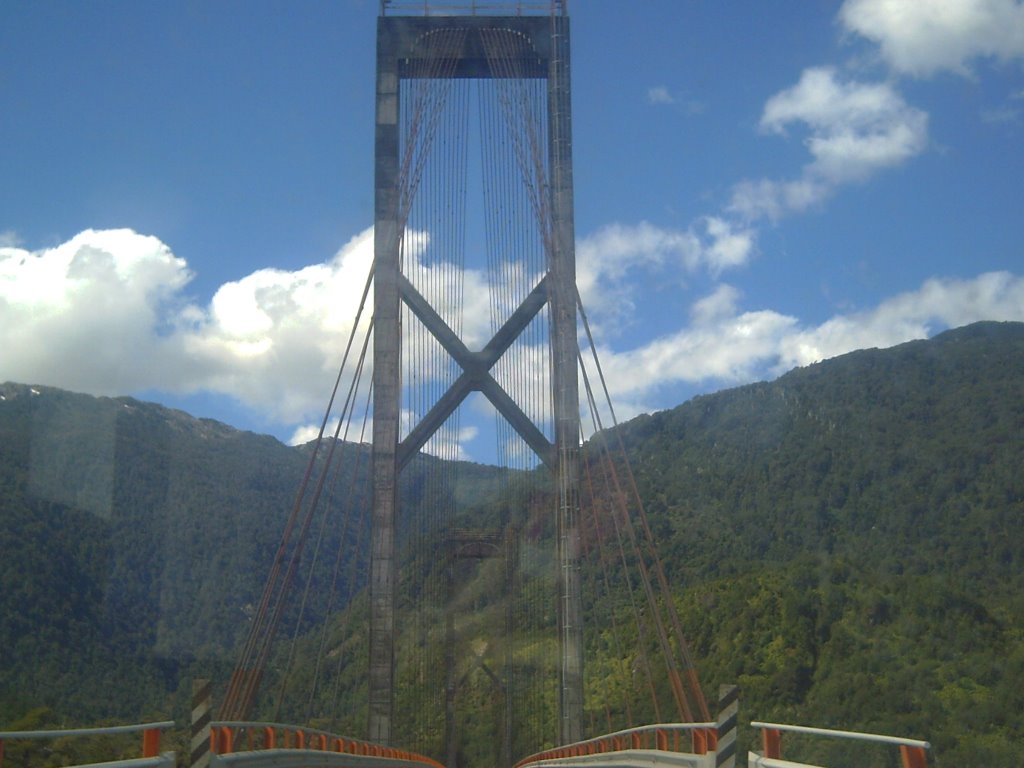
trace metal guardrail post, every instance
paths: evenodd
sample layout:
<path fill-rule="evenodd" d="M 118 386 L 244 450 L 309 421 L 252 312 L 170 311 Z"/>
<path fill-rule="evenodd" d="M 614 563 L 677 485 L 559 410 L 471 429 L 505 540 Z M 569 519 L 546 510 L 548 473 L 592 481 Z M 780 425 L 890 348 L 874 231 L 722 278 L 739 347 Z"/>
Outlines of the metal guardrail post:
<path fill-rule="evenodd" d="M 698 729 L 691 732 L 691 749 L 694 754 L 699 754 L 703 755 L 708 753 L 709 747 L 709 731 L 704 729 Z M 674 751 L 681 751 L 678 742 L 678 734 L 677 736 L 676 743 L 673 747 Z"/>
<path fill-rule="evenodd" d="M 737 747 L 738 712 L 739 704 L 739 687 L 735 685 L 721 685 L 719 689 L 719 711 L 717 721 L 717 735 L 715 751 L 716 757 L 716 768 L 735 768 Z"/>
<path fill-rule="evenodd" d="M 193 679 L 192 684 L 192 694 L 190 728 L 190 768 L 208 768 L 210 761 L 211 736 L 210 731 L 211 709 L 211 685 L 209 679 Z"/>
<path fill-rule="evenodd" d="M 142 757 L 147 758 L 159 756 L 160 739 L 161 735 L 160 730 L 156 729 L 148 729 L 143 732 Z"/>
<path fill-rule="evenodd" d="M 770 728 L 764 728 L 762 731 L 762 736 L 763 756 L 769 758 L 781 759 L 781 733 L 778 729 Z"/>
<path fill-rule="evenodd" d="M 214 750 L 219 754 L 230 754 L 234 752 L 234 734 L 231 728 L 226 725 L 217 729 L 217 736 L 216 740 L 211 742 L 212 746 L 215 742 Z"/>
<path fill-rule="evenodd" d="M 903 768 L 927 768 L 927 756 L 924 748 L 919 746 L 901 745 L 900 750 Z"/>

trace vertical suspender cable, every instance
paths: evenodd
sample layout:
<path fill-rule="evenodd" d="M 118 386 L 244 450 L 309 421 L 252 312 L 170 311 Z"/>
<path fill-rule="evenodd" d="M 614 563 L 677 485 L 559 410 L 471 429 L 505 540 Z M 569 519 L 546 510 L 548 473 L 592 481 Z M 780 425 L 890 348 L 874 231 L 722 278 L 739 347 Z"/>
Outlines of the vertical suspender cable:
<path fill-rule="evenodd" d="M 283 565 L 319 451 L 324 433 L 346 368 L 353 341 L 362 317 L 373 276 L 372 266 L 366 280 L 353 326 L 306 471 L 298 490 L 267 580 L 257 612 L 243 648 L 240 659 L 232 675 L 222 709 L 222 717 L 241 721 L 247 718 L 263 673 L 263 661 L 276 633 L 276 622 L 269 617 L 280 612 L 271 610 L 272 603 L 283 601 L 288 588 L 288 580 L 280 581 Z"/>
<path fill-rule="evenodd" d="M 582 364 L 582 355 L 580 355 L 580 367 L 594 423 L 600 457 L 597 460 L 601 470 L 603 492 L 608 506 L 608 515 L 614 530 L 621 570 L 638 632 L 637 652 L 648 684 L 648 689 L 652 699 L 655 721 L 661 723 L 661 712 L 648 652 L 649 640 L 646 632 L 647 626 L 637 600 L 629 560 L 627 556 L 620 519 L 621 496 L 614 487 L 609 474 L 612 459 L 603 436 L 599 413 L 587 370 Z M 595 520 L 598 536 L 602 537 L 600 521 Z M 589 477 L 590 462 L 584 464 Z M 651 606 L 651 611 L 655 610 L 656 606 Z"/>
<path fill-rule="evenodd" d="M 348 485 L 345 497 L 349 503 L 349 512 L 345 516 L 335 560 L 319 645 L 306 713 L 306 722 L 313 718 L 313 708 L 318 687 L 321 668 L 325 657 L 330 617 L 338 590 L 338 582 L 347 547 L 350 554 L 349 563 L 355 563 L 362 538 L 363 526 L 368 505 L 365 485 L 370 475 L 364 475 L 364 486 L 358 494 L 359 471 L 363 452 L 360 441 L 353 451 L 355 455 L 349 465 L 351 470 L 348 479 Z M 364 434 L 368 415 L 369 400 L 367 399 L 360 429 L 360 437 Z M 350 598 L 354 591 L 355 576 L 351 574 L 345 585 Z M 365 354 L 360 358 L 360 365 L 355 375 L 357 379 L 361 379 Z M 372 320 L 367 329 L 367 339 L 372 331 Z M 352 522 L 354 518 L 358 521 L 354 535 Z M 347 425 L 343 441 L 348 442 L 348 427 Z M 355 510 L 351 507 L 355 502 Z"/>
<path fill-rule="evenodd" d="M 630 483 L 631 496 L 636 502 L 642 530 L 645 536 L 645 548 L 651 557 L 656 576 L 672 626 L 679 654 L 682 658 L 690 692 L 697 704 L 699 714 L 706 721 L 711 718 L 688 646 L 683 635 L 680 621 L 661 561 L 657 554 L 654 539 L 647 520 L 646 512 L 635 481 L 629 462 L 625 460 L 625 448 L 619 430 L 615 430 L 628 479 Z M 589 324 L 578 293 L 577 303 L 606 399 L 610 409 L 613 426 L 617 426 L 611 401 L 590 330 Z M 689 705 L 683 693 L 684 713 L 691 718 Z M 641 552 L 639 561 L 642 565 L 644 560 Z M 674 680 L 672 685 L 682 687 L 681 682 L 676 684 Z"/>
<path fill-rule="evenodd" d="M 354 539 L 353 553 L 350 560 L 347 583 L 351 585 L 355 583 L 357 576 L 360 572 L 365 572 L 365 568 L 359 568 L 366 563 L 361 563 L 360 555 L 364 554 L 362 543 L 370 505 L 369 501 L 371 493 L 371 474 L 368 470 L 363 476 L 361 492 L 359 496 L 361 502 L 357 530 Z M 345 657 L 339 652 L 332 701 L 333 722 L 337 725 L 341 690 L 342 668 Z M 367 392 L 359 441 L 360 446 L 364 445 L 366 428 L 370 420 L 369 415 L 373 392 L 372 377 Z M 343 615 L 339 635 L 343 637 L 347 636 L 353 611 L 351 603 Z M 359 477 L 355 471 L 352 477 Z M 365 450 L 360 453 L 369 454 Z"/>

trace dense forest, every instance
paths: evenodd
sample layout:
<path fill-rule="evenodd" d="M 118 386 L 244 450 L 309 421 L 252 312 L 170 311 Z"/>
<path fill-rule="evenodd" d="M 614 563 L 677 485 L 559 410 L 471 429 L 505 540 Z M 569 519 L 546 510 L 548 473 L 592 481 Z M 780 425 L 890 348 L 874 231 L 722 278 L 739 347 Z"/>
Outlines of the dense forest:
<path fill-rule="evenodd" d="M 944 765 L 1013 766 L 1024 734 L 1024 475 L 1024 325 L 981 323 L 887 350 L 865 350 L 792 372 L 775 381 L 698 398 L 678 408 L 633 420 L 623 430 L 649 511 L 663 523 L 663 549 L 683 603 L 687 630 L 706 681 L 739 683 L 750 718 L 907 735 L 931 740 Z M 800 757 L 839 765 L 847 744 L 805 747 Z"/>
<path fill-rule="evenodd" d="M 632 420 L 602 438 L 621 439 L 631 461 L 709 700 L 725 682 L 741 686 L 741 721 L 759 719 L 898 734 L 931 740 L 942 765 L 1012 766 L 1024 733 L 1024 489 L 1024 324 L 982 323 L 885 350 L 864 350 L 791 372 L 775 380 L 696 398 L 678 407 Z M 128 398 L 94 398 L 43 387 L 0 384 L 0 730 L 145 718 L 185 720 L 191 677 L 227 678 L 311 450 Z M 339 653 L 364 654 L 363 574 L 342 586 L 353 617 L 331 635 Z M 851 761 L 846 745 L 793 740 L 786 745 L 793 758 L 831 765 L 889 765 L 890 753 Z M 500 469 L 465 464 L 456 497 L 483 509 Z M 403 492 L 408 515 L 415 515 L 432 459 L 422 456 L 407 472 Z M 591 683 L 600 688 L 601 670 L 615 667 L 608 650 L 595 649 L 587 660 Z M 365 688 L 350 678 L 345 705 L 360 710 Z M 346 445 L 352 465 L 365 467 L 365 446 Z M 314 609 L 305 619 L 310 629 L 329 617 Z M 339 534 L 328 534 L 327 548 L 342 547 Z M 752 731 L 743 729 L 744 746 L 755 746 Z"/>
<path fill-rule="evenodd" d="M 275 439 L 130 398 L 96 398 L 47 387 L 0 383 L 0 731 L 146 719 L 184 719 L 193 677 L 208 677 L 224 686 L 237 659 L 309 459 L 311 446 L 288 447 Z M 425 455 L 411 462 L 402 479 L 403 507 L 414 516 L 428 473 L 437 460 Z M 485 499 L 497 468 L 460 464 L 459 484 L 451 493 Z M 328 525 L 320 548 L 349 554 L 364 550 L 368 536 Z M 361 504 L 366 482 L 341 479 L 330 506 L 337 519 Z M 345 444 L 339 464 L 361 477 L 367 475 L 368 446 Z M 341 586 L 335 604 L 342 607 L 366 579 L 365 567 Z M 303 630 L 321 623 L 328 606 L 314 599 L 305 611 Z M 314 572 L 313 591 L 327 592 L 323 568 Z M 18 747 L 7 749 L 7 764 L 17 765 Z"/>

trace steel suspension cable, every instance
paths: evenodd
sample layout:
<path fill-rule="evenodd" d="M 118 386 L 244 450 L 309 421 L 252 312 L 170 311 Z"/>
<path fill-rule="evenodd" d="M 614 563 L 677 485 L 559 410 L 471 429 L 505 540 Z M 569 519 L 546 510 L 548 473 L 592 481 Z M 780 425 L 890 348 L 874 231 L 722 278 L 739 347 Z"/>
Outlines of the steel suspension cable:
<path fill-rule="evenodd" d="M 651 580 L 648 566 L 642 552 L 637 534 L 625 504 L 619 504 L 617 511 L 631 548 L 635 556 L 641 583 L 654 623 L 656 635 L 671 688 L 680 715 L 685 721 L 693 722 L 692 713 L 683 689 L 682 683 L 661 614 Z M 615 498 L 624 498 L 622 488 L 613 462 L 609 461 L 607 464 Z M 671 599 L 670 595 L 666 593 L 665 600 Z M 603 438 L 603 430 L 597 434 Z"/>
<path fill-rule="evenodd" d="M 606 554 L 603 545 L 603 537 L 600 531 L 600 526 L 595 503 L 589 508 L 594 514 L 588 519 L 586 515 L 587 507 L 581 503 L 581 550 L 584 561 L 590 561 L 592 554 L 590 538 L 582 534 L 589 521 L 594 531 L 593 537 L 596 541 L 597 549 L 597 557 L 600 563 L 605 595 L 612 595 Z M 611 629 L 616 662 L 625 661 L 617 614 L 614 607 L 609 600 L 608 607 L 608 619 Z M 605 712 L 606 724 L 605 732 L 610 733 L 620 728 L 612 723 L 610 698 L 607 694 L 601 697 Z M 583 463 L 586 487 L 592 501 L 596 498 L 593 486 L 589 463 L 585 459 Z M 631 697 L 626 695 L 623 703 L 627 714 L 626 727 L 632 727 L 633 723 Z M 591 594 L 601 594 L 598 588 L 598 576 L 594 575 Z M 592 615 L 596 612 L 597 601 L 595 600 Z M 596 730 L 593 720 L 591 726 L 592 732 Z M 584 570 L 585 579 L 591 570 Z M 628 690 L 628 686 L 624 686 L 624 690 Z"/>
<path fill-rule="evenodd" d="M 511 175 L 507 159 L 521 125 L 522 114 L 510 115 L 506 106 L 510 101 L 506 93 L 518 83 L 518 73 L 508 64 L 514 59 L 506 45 L 499 45 L 504 38 L 493 32 L 484 42 L 493 77 L 488 84 L 486 109 L 481 112 L 486 151 L 483 162 L 487 200 L 489 249 L 489 271 L 492 276 L 491 307 L 491 329 L 493 334 L 507 316 L 522 300 L 529 289 L 524 289 L 522 275 L 530 269 L 524 269 L 520 260 L 525 254 L 516 236 L 524 230 L 518 210 L 518 193 L 529 178 L 515 174 L 514 149 Z M 505 419 L 495 412 L 498 455 L 502 464 L 513 469 L 503 493 L 504 503 L 511 511 L 517 498 L 527 502 L 532 496 L 523 486 L 521 471 L 528 466 L 529 449 Z M 524 392 L 524 380 L 528 374 L 523 365 L 523 336 L 515 340 L 495 367 L 494 374 L 498 382 L 531 417 L 533 409 L 529 396 Z M 536 668 L 525 657 L 518 673 L 513 670 L 512 693 L 517 711 L 538 712 L 538 707 L 524 699 L 538 692 Z M 529 616 L 537 615 L 537 600 L 528 596 L 521 604 Z M 536 580 L 514 579 L 534 595 Z M 532 622 L 525 625 L 519 622 L 522 631 L 529 633 Z M 527 557 L 527 549 L 523 549 L 519 558 Z M 531 735 L 527 737 L 532 744 L 538 740 Z M 525 533 L 528 528 L 516 523 Z M 524 563 L 529 572 L 535 569 Z"/>
<path fill-rule="evenodd" d="M 346 497 L 349 501 L 360 500 L 356 505 L 359 515 L 354 515 L 351 510 L 345 517 L 344 525 L 342 529 L 333 569 L 331 583 L 315 665 L 306 714 L 306 721 L 310 722 L 313 716 L 313 709 L 323 662 L 325 657 L 330 618 L 338 590 L 338 582 L 347 542 L 352 541 L 349 562 L 355 562 L 358 558 L 359 544 L 362 540 L 363 528 L 367 507 L 365 490 L 368 483 L 369 474 L 364 475 L 363 486 L 364 494 L 356 494 L 362 455 L 366 453 L 361 447 L 362 439 L 359 446 L 355 451 L 355 456 L 351 464 L 351 470 Z M 369 412 L 369 394 L 366 401 L 360 433 L 360 438 L 364 434 Z M 354 575 L 346 582 L 350 601 L 354 588 Z M 358 522 L 355 537 L 351 536 L 353 516 Z M 372 380 L 367 388 L 368 392 L 372 389 Z M 372 330 L 372 321 L 367 333 Z M 349 439 L 346 431 L 345 440 Z"/>
<path fill-rule="evenodd" d="M 612 458 L 608 452 L 606 443 L 602 441 L 599 446 L 600 454 L 599 467 L 600 465 L 605 498 L 609 499 L 609 517 L 613 526 L 624 580 L 626 585 L 634 620 L 638 630 L 637 652 L 640 657 L 651 697 L 656 722 L 661 722 L 661 711 L 648 652 L 649 641 L 647 635 L 647 626 L 637 599 L 623 537 L 623 529 L 618 512 L 621 508 L 621 495 L 613 486 L 609 473 Z M 599 412 L 587 371 L 580 355 L 579 360 L 589 406 L 595 426 L 595 434 L 602 433 Z M 589 463 L 585 464 L 589 475 Z M 597 526 L 600 535 L 601 527 Z"/>
<path fill-rule="evenodd" d="M 360 506 L 360 513 L 357 531 L 355 539 L 357 543 L 362 541 L 369 512 L 370 485 L 371 473 L 367 471 L 364 475 L 361 498 L 363 502 Z M 344 655 L 339 653 L 335 681 L 332 710 L 334 714 L 332 721 L 337 729 L 342 672 L 342 668 L 344 661 Z M 367 396 L 363 415 L 359 441 L 360 445 L 364 445 L 366 426 L 370 421 L 369 416 L 373 393 L 373 383 L 371 379 L 367 392 Z M 366 569 L 360 569 L 360 554 L 364 554 L 362 548 L 357 546 L 351 559 L 348 575 L 348 584 L 354 584 L 358 573 Z M 351 604 L 342 616 L 342 622 L 339 633 L 341 637 L 347 637 L 353 611 Z"/>
<path fill-rule="evenodd" d="M 632 497 L 636 503 L 642 529 L 645 536 L 646 549 L 652 559 L 656 577 L 664 598 L 664 602 L 674 633 L 679 653 L 683 660 L 690 691 L 697 704 L 700 715 L 706 721 L 711 719 L 710 712 L 703 694 L 689 648 L 682 632 L 681 622 L 665 574 L 663 566 L 656 550 L 653 536 L 631 466 L 626 458 L 625 446 L 622 441 L 621 430 L 615 429 L 620 453 L 630 486 Z M 613 427 L 618 427 L 603 371 L 601 367 L 596 348 L 582 301 L 577 290 L 576 299 L 589 344 L 613 422 Z M 693 720 L 688 701 L 682 691 L 681 681 L 677 684 L 673 678 L 673 689 L 678 685 L 684 706 L 686 716 Z M 641 562 L 645 561 L 641 554 Z"/>
<path fill-rule="evenodd" d="M 367 330 L 347 396 L 330 445 L 310 507 L 311 513 L 318 506 L 326 480 L 332 468 L 334 454 L 340 441 L 342 445 L 346 444 L 351 423 L 351 414 L 362 378 L 372 327 L 372 319 Z M 315 569 L 329 518 L 329 501 L 322 515 L 314 552 L 309 568 L 292 639 L 273 720 L 278 722 L 285 693 L 294 662 L 299 636 L 307 605 Z M 340 466 L 335 468 L 335 483 L 340 472 Z M 344 433 L 340 432 L 344 424 Z"/>
<path fill-rule="evenodd" d="M 402 229 L 401 251 L 406 273 L 426 299 L 436 306 L 441 317 L 458 333 L 462 323 L 449 312 L 457 304 L 459 265 L 452 252 L 462 250 L 458 224 L 451 219 L 453 192 L 445 184 L 457 159 L 453 152 L 453 121 L 460 110 L 451 101 L 461 98 L 451 75 L 457 60 L 454 53 L 460 46 L 465 30 L 443 29 L 423 37 L 426 64 L 417 75 L 414 98 L 402 103 L 414 102 L 409 114 L 403 165 L 402 202 L 399 218 Z M 440 343 L 405 307 L 404 316 L 411 341 L 403 355 L 407 371 L 405 391 L 409 407 L 404 411 L 409 429 L 439 399 L 447 384 L 453 381 L 452 363 Z M 443 508 L 426 509 L 417 524 L 408 529 L 407 551 L 426 552 L 428 541 L 451 515 Z M 442 461 L 453 458 L 457 445 L 457 415 L 440 427 L 426 450 L 435 452 Z M 412 607 L 418 617 L 413 625 L 423 639 L 429 633 L 428 615 L 431 593 L 429 582 L 417 589 L 418 601 Z M 446 496 L 442 488 L 453 486 L 450 467 L 440 475 L 428 474 L 428 497 L 433 503 Z M 421 670 L 413 679 L 423 678 L 428 671 L 427 645 L 413 642 L 407 669 Z M 406 233 L 411 227 L 419 231 L 415 250 Z"/>
<path fill-rule="evenodd" d="M 278 548 L 251 628 L 243 648 L 240 659 L 231 677 L 222 709 L 223 715 L 229 719 L 242 720 L 247 718 L 264 670 L 259 660 L 266 657 L 261 651 L 261 645 L 269 646 L 273 641 L 276 631 L 276 624 L 268 622 L 268 611 L 276 593 L 279 602 L 287 590 L 287 582 L 278 585 L 281 570 L 320 448 L 321 443 L 347 364 L 352 345 L 363 314 L 373 277 L 373 269 L 371 265 L 363 290 L 355 319 L 345 350 L 304 476 L 299 487 Z"/>

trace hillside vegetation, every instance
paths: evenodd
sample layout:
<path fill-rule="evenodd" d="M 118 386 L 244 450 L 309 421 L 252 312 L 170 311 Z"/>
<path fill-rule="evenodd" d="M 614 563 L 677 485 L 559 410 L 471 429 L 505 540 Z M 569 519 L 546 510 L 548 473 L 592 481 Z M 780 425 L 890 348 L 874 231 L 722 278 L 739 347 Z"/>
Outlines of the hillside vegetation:
<path fill-rule="evenodd" d="M 697 398 L 675 409 L 637 418 L 620 428 L 710 701 L 723 682 L 741 685 L 741 717 L 901 734 L 931 740 L 943 765 L 1012 766 L 1024 734 L 1024 452 L 1024 324 L 981 323 L 887 350 L 865 350 L 794 371 L 776 380 Z M 185 696 L 192 674 L 225 680 L 264 580 L 309 451 L 129 398 L 93 398 L 47 388 L 0 384 L 0 727 L 40 716 L 38 706 L 65 722 L 185 716 Z M 893 764 L 891 752 L 851 760 L 847 745 L 786 740 L 787 756 L 838 766 Z M 500 472 L 465 464 L 455 495 L 483 509 Z M 428 457 L 410 466 L 404 489 L 407 513 L 415 516 Z M 587 661 L 594 685 L 613 661 L 597 650 Z M 338 648 L 358 648 L 366 640 L 353 635 L 332 637 Z M 356 709 L 362 688 L 351 679 L 345 701 Z M 363 575 L 343 588 L 347 597 L 361 590 Z M 342 546 L 335 531 L 325 547 Z M 350 633 L 366 629 L 357 615 Z M 313 609 L 308 625 L 326 618 Z M 347 445 L 354 459 L 366 449 Z"/>
<path fill-rule="evenodd" d="M 747 718 L 907 735 L 930 740 L 946 765 L 1013 766 L 1024 737 L 1024 475 L 1024 325 L 983 323 L 891 349 L 861 351 L 787 374 L 776 381 L 700 397 L 678 408 L 637 419 L 622 427 L 644 499 L 661 532 L 661 552 L 679 590 L 688 633 L 706 682 L 740 684 Z M 846 743 L 830 748 L 813 744 L 796 750 L 802 758 L 844 766 Z"/>
<path fill-rule="evenodd" d="M 309 458 L 309 446 L 287 447 L 275 439 L 130 398 L 97 398 L 46 387 L 7 383 L 0 387 L 0 727 L 43 705 L 73 724 L 105 718 L 134 718 L 185 710 L 192 675 L 227 681 L 257 604 Z M 360 502 L 368 463 L 368 447 L 348 444 L 341 465 L 360 476 L 351 484 L 345 476 L 335 483 L 331 508 L 338 519 Z M 401 486 L 409 514 L 414 514 L 428 468 L 437 461 L 426 456 L 411 463 Z M 368 532 L 358 536 L 339 525 L 326 526 L 321 550 L 331 552 L 364 550 Z M 482 497 L 497 469 L 466 464 L 454 493 Z M 323 620 L 326 600 L 313 600 L 306 609 L 306 627 Z M 353 584 L 340 584 L 340 606 L 363 585 L 366 573 L 357 573 Z M 328 592 L 326 556 L 312 589 Z"/>

